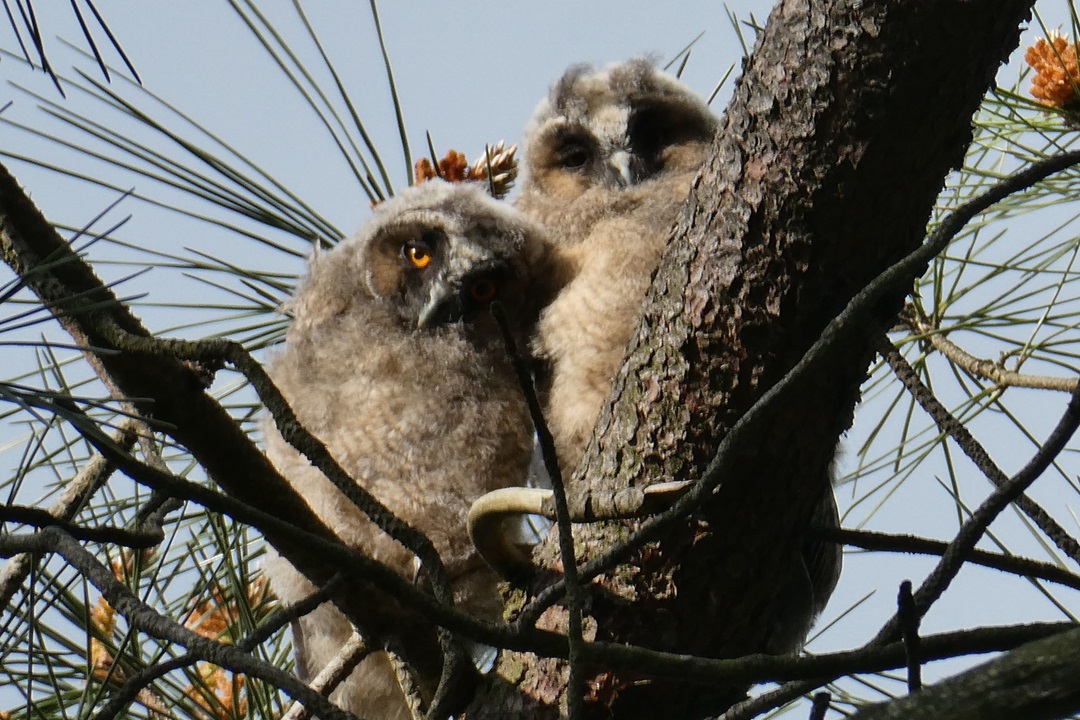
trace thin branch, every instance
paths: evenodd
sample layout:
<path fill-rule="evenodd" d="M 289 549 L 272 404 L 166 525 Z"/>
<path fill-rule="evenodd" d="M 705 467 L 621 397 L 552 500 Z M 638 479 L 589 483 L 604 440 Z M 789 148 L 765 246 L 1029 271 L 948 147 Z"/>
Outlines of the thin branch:
<path fill-rule="evenodd" d="M 500 304 L 492 305 L 492 313 L 503 336 L 507 352 L 517 376 L 529 410 L 554 498 L 560 555 L 568 602 L 567 637 L 569 645 L 569 680 L 566 694 L 569 720 L 579 720 L 584 717 L 585 668 L 581 661 L 583 638 L 582 618 L 585 598 L 579 579 L 570 513 L 565 489 L 552 436 L 545 421 L 539 400 L 532 383 L 530 371 L 518 351 L 504 310 Z"/>
<path fill-rule="evenodd" d="M 390 664 L 396 678 L 412 720 L 422 720 L 425 715 L 425 703 L 422 696 L 414 673 L 407 663 L 398 654 L 388 650 L 386 653 L 389 659 Z"/>
<path fill-rule="evenodd" d="M 909 535 L 893 534 L 856 530 L 844 528 L 813 529 L 814 534 L 824 539 L 868 550 L 942 556 L 949 547 L 947 542 Z M 1053 564 L 1022 557 L 1001 554 L 974 548 L 965 557 L 965 562 L 999 570 L 1030 579 L 1040 579 L 1080 590 L 1080 576 Z"/>
<path fill-rule="evenodd" d="M 197 655 L 200 659 L 233 671 L 256 677 L 282 690 L 292 698 L 305 702 L 324 718 L 340 720 L 357 720 L 354 715 L 337 708 L 291 675 L 246 653 L 235 646 L 214 641 L 203 637 L 162 615 L 136 597 L 128 588 L 113 577 L 111 571 L 99 562 L 72 537 L 58 528 L 46 528 L 31 534 L 9 535 L 0 540 L 0 546 L 9 552 L 55 552 L 59 554 L 98 589 L 109 604 L 134 627 L 156 638 L 174 643 Z"/>
<path fill-rule="evenodd" d="M 338 654 L 325 666 L 321 669 L 314 679 L 309 683 L 312 689 L 322 695 L 327 696 L 344 680 L 361 661 L 371 653 L 372 649 L 365 644 L 362 637 L 355 631 L 342 647 Z M 312 714 L 301 702 L 296 702 L 280 720 L 308 720 Z"/>
<path fill-rule="evenodd" d="M 763 713 L 782 706 L 814 691 L 829 681 L 828 679 L 814 679 L 810 680 L 799 680 L 787 682 L 779 687 L 738 703 L 731 707 L 717 718 L 717 720 L 751 720 Z"/>
<path fill-rule="evenodd" d="M 287 607 L 278 608 L 265 618 L 256 629 L 235 644 L 240 651 L 249 652 L 294 620 L 313 611 L 316 607 L 329 600 L 332 594 L 342 588 L 345 583 L 344 575 L 339 573 L 321 588 L 304 599 Z M 200 660 L 199 656 L 189 652 L 146 668 L 130 676 L 90 720 L 110 720 L 121 715 L 130 703 L 152 683 L 172 671 L 194 664 Z M 319 691 L 312 683 L 313 690 Z"/>
<path fill-rule="evenodd" d="M 1074 378 L 1024 374 L 1004 368 L 1000 364 L 973 356 L 948 339 L 941 329 L 933 327 L 926 319 L 913 312 L 906 312 L 901 315 L 903 320 L 935 349 L 942 353 L 949 361 L 976 376 L 990 381 L 1001 387 L 1019 387 L 1071 392 L 1076 388 L 1078 380 Z"/>
<path fill-rule="evenodd" d="M 57 527 L 79 540 L 100 543 L 110 543 L 136 549 L 148 549 L 161 543 L 164 538 L 163 532 L 133 530 L 110 526 L 85 526 L 73 521 L 57 517 L 48 510 L 19 505 L 0 505 L 0 522 L 13 522 L 37 528 Z"/>
<path fill-rule="evenodd" d="M 882 336 L 877 349 L 909 392 L 936 423 L 940 431 L 951 437 L 980 470 L 999 489 L 1008 482 L 1008 477 L 993 461 L 986 450 L 974 437 L 936 398 L 896 347 L 886 338 Z M 1024 493 L 1015 500 L 1017 506 L 1073 561 L 1080 565 L 1080 543 L 1055 521 L 1046 510 Z M 1076 391 L 1075 381 L 1070 391 Z"/>
<path fill-rule="evenodd" d="M 965 555 L 974 547 L 989 525 L 1010 503 L 1014 501 L 1039 477 L 1062 450 L 1080 424 L 1080 384 L 1072 394 L 1066 410 L 1050 435 L 1029 462 L 1005 484 L 991 494 L 962 526 L 937 565 L 914 595 L 916 612 L 920 617 L 925 615 L 934 601 L 944 592 L 963 564 Z M 874 643 L 894 639 L 898 631 L 898 618 L 894 615 L 874 638 Z"/>
<path fill-rule="evenodd" d="M 59 497 L 46 512 L 57 520 L 71 520 L 98 489 L 102 487 L 115 470 L 116 466 L 99 453 L 95 453 L 87 463 L 67 485 Z M 0 607 L 7 607 L 13 595 L 26 579 L 35 567 L 37 556 L 26 554 L 12 557 L 0 572 Z M 125 420 L 111 437 L 112 442 L 126 451 L 133 447 L 136 437 L 134 420 Z"/>
<path fill-rule="evenodd" d="M 810 720 L 824 720 L 831 701 L 831 693 L 823 691 L 815 694 L 813 697 Z"/>
<path fill-rule="evenodd" d="M 731 659 L 712 659 L 668 653 L 614 643 L 586 643 L 585 648 L 587 661 L 614 671 L 643 672 L 656 677 L 679 680 L 688 684 L 747 683 L 813 679 L 814 688 L 845 675 L 886 671 L 906 667 L 904 643 L 897 641 L 888 644 L 812 656 L 778 656 L 758 654 Z M 921 656 L 925 662 L 981 653 L 1012 649 L 1029 642 L 1076 629 L 1076 623 L 1041 623 L 1038 624 L 980 628 L 926 636 L 922 638 Z"/>
<path fill-rule="evenodd" d="M 922 688 L 921 673 L 921 659 L 919 630 L 920 618 L 916 609 L 912 592 L 912 585 L 910 580 L 904 580 L 900 586 L 897 604 L 897 615 L 900 621 L 901 633 L 905 649 L 908 689 L 909 693 L 918 691 Z"/>

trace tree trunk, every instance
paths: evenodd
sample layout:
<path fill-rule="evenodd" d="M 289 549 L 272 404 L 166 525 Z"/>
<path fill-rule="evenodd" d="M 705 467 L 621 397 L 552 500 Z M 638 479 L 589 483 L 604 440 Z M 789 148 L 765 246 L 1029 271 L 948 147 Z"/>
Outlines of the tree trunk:
<path fill-rule="evenodd" d="M 1075 682 L 1080 672 L 1080 629 L 1029 643 L 1001 657 L 919 692 L 889 703 L 875 705 L 857 714 L 854 720 L 908 720 L 920 718 L 934 718 L 938 720 L 1047 720 L 1071 713 L 1080 705 L 1080 683 Z"/>
<path fill-rule="evenodd" d="M 830 2 L 782 0 L 772 13 L 735 90 L 712 156 L 683 211 L 651 289 L 625 366 L 614 383 L 612 412 L 599 423 L 594 443 L 567 490 L 571 496 L 679 479 L 700 479 L 734 422 L 793 366 L 848 301 L 878 273 L 921 244 L 932 206 L 947 173 L 959 166 L 971 138 L 971 119 L 1002 61 L 1015 46 L 1029 0 L 838 0 Z M 910 286 L 899 288 L 829 362 L 798 384 L 740 447 L 718 489 L 696 513 L 628 563 L 590 587 L 589 636 L 665 650 L 723 658 L 763 651 L 795 577 L 809 516 L 821 494 L 839 436 L 849 424 L 876 340 L 893 321 Z M 704 688 L 605 673 L 594 667 L 587 698 L 598 717 L 699 717 L 720 712 L 742 693 L 743 688 Z M 471 717 L 553 717 L 566 692 L 566 664 L 525 654 L 503 653 L 500 679 L 493 679 Z M 579 560 L 593 558 L 636 526 L 634 521 L 580 526 L 576 532 Z M 536 558 L 556 568 L 557 545 L 552 534 Z M 562 607 L 546 614 L 543 626 L 565 627 Z"/>

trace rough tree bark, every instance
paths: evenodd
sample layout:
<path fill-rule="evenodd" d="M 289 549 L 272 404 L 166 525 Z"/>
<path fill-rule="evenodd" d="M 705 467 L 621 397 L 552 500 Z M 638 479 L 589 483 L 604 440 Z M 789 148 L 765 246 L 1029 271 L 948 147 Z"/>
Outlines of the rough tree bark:
<path fill-rule="evenodd" d="M 1080 704 L 1080 685 L 1076 682 L 1080 669 L 1080 629 L 1027 644 L 1006 655 L 919 692 L 889 703 L 875 705 L 857 714 L 855 720 L 906 720 L 914 718 L 934 718 L 946 720 L 1050 720 L 1073 712 Z"/>
<path fill-rule="evenodd" d="M 572 495 L 702 476 L 721 438 L 738 418 L 791 368 L 850 298 L 878 273 L 921 243 L 934 200 L 949 170 L 958 167 L 971 138 L 971 119 L 1002 61 L 1015 46 L 1031 1 L 931 0 L 782 0 L 773 11 L 735 90 L 714 153 L 682 214 L 646 302 L 642 322 L 612 393 L 616 400 L 567 492 Z M 892 322 L 909 287 L 898 288 L 863 331 L 823 369 L 797 387 L 737 454 L 732 471 L 697 514 L 591 589 L 590 636 L 705 656 L 735 656 L 761 651 L 784 584 L 795 570 L 801 541 L 838 438 L 848 426 L 876 340 Z M 723 710 L 732 701 L 732 688 L 705 689 L 629 676 L 614 677 L 594 667 L 589 699 L 600 717 L 700 717 Z M 500 671 L 522 694 L 472 716 L 552 717 L 566 697 L 566 664 L 506 652 Z M 596 556 L 635 525 L 625 522 L 592 525 L 578 530 L 579 560 Z M 557 545 L 551 537 L 536 557 L 557 568 Z M 549 627 L 566 625 L 558 606 L 544 617 Z"/>

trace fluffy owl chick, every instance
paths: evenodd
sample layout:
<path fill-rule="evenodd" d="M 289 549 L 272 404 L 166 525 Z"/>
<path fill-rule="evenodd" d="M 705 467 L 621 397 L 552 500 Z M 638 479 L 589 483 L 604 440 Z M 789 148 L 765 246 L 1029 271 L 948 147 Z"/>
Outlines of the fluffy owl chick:
<path fill-rule="evenodd" d="M 581 66 L 569 68 L 537 108 L 524 134 L 525 177 L 517 206 L 548 226 L 554 246 L 552 252 L 559 292 L 540 318 L 533 351 L 547 367 L 548 377 L 540 384 L 545 396 L 545 413 L 555 442 L 562 474 L 568 478 L 578 466 L 591 439 L 596 420 L 608 399 L 611 382 L 622 363 L 647 290 L 678 213 L 707 154 L 719 122 L 705 104 L 677 80 L 656 70 L 647 60 L 638 59 L 597 70 Z M 765 651 L 781 653 L 798 649 L 817 614 L 823 609 L 837 581 L 841 560 L 837 545 L 809 542 L 803 549 L 803 565 L 787 584 Z M 829 489 L 815 512 L 815 524 L 838 525 L 835 501 Z"/>
<path fill-rule="evenodd" d="M 598 415 L 608 396 L 612 379 L 621 364 L 645 294 L 677 214 L 706 155 L 718 122 L 707 106 L 677 80 L 656 70 L 647 60 L 637 59 L 596 71 L 581 65 L 568 70 L 537 108 L 525 132 L 525 179 L 517 206 L 549 227 L 553 244 L 553 264 L 561 291 L 542 315 L 533 349 L 551 372 L 543 385 L 545 408 L 564 475 L 573 471 L 583 456 Z"/>
<path fill-rule="evenodd" d="M 270 374 L 304 426 L 323 441 L 348 474 L 402 519 L 431 538 L 453 581 L 456 599 L 465 610 L 491 619 L 501 611 L 495 577 L 474 551 L 465 529 L 470 503 L 490 490 L 524 483 L 531 452 L 532 427 L 521 393 L 488 305 L 498 298 L 513 323 L 526 334 L 537 311 L 532 293 L 536 269 L 546 246 L 542 229 L 508 205 L 492 200 L 478 185 L 428 181 L 376 207 L 373 218 L 352 237 L 313 262 L 292 303 L 294 318 L 283 350 L 271 363 Z M 282 474 L 342 539 L 411 579 L 414 575 L 414 556 L 381 532 L 268 424 L 266 453 Z M 361 717 L 409 718 L 401 691 L 384 652 L 366 658 L 330 698 Z M 328 603 L 300 621 L 296 641 L 300 669 L 311 677 L 336 655 L 353 630 L 344 616 Z M 297 602 L 312 592 L 312 586 L 285 560 L 276 555 L 265 563 L 275 589 L 285 603 Z"/>

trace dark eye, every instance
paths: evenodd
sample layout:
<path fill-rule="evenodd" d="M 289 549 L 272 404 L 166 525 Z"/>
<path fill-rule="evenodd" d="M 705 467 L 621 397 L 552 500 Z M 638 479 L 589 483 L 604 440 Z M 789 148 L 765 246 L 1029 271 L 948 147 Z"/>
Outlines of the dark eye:
<path fill-rule="evenodd" d="M 580 127 L 557 127 L 550 140 L 552 152 L 556 166 L 568 169 L 580 169 L 589 163 L 594 154 L 592 137 Z"/>
<path fill-rule="evenodd" d="M 469 288 L 469 294 L 472 299 L 479 303 L 487 303 L 493 300 L 497 293 L 497 286 L 495 282 L 489 279 L 481 279 L 473 283 Z"/>
<path fill-rule="evenodd" d="M 426 246 L 415 243 L 406 243 L 402 249 L 403 257 L 413 266 L 417 268 L 423 268 L 430 264 L 432 257 L 430 251 Z"/>
<path fill-rule="evenodd" d="M 693 111 L 661 106 L 645 106 L 639 108 L 632 113 L 628 123 L 628 134 L 631 146 L 637 156 L 658 161 L 661 153 L 668 147 L 694 142 L 708 142 L 713 132 L 713 126 L 709 118 Z"/>
<path fill-rule="evenodd" d="M 555 156 L 558 160 L 558 164 L 569 169 L 577 169 L 585 166 L 589 161 L 589 148 L 587 148 L 580 142 L 572 141 L 555 151 Z"/>
<path fill-rule="evenodd" d="M 631 146 L 637 155 L 643 157 L 650 157 L 658 153 L 665 145 L 674 143 L 680 140 L 678 129 L 670 122 L 671 118 L 666 118 L 663 112 L 654 108 L 636 111 L 631 117 L 628 126 L 628 133 Z"/>

